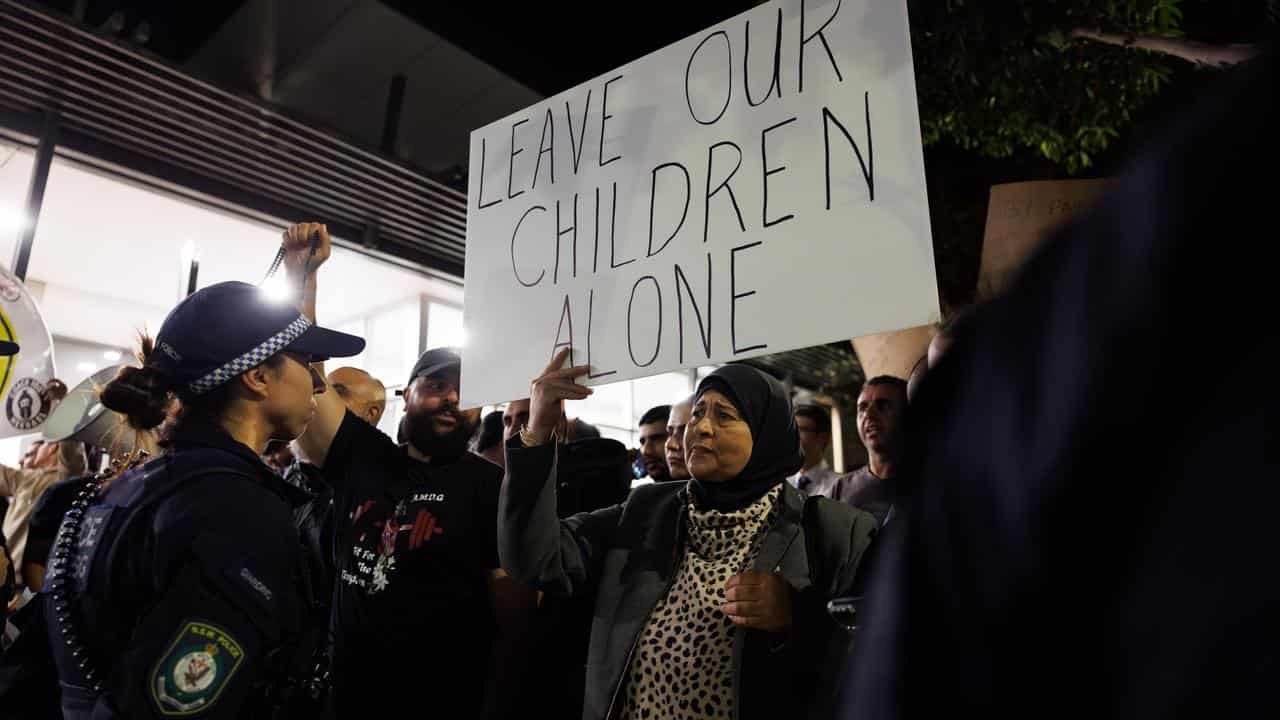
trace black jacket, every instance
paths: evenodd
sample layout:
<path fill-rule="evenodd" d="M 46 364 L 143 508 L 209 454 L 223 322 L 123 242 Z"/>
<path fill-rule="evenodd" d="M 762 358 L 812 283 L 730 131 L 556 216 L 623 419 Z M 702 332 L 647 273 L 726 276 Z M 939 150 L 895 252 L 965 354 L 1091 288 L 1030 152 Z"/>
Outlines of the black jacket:
<path fill-rule="evenodd" d="M 292 509 L 294 525 L 303 547 L 306 570 L 305 578 L 309 584 L 312 598 L 312 612 L 318 622 L 327 625 L 335 578 L 334 557 L 335 528 L 334 523 L 334 493 L 319 468 L 296 459 L 281 475 L 293 492 L 287 499 Z"/>
<path fill-rule="evenodd" d="M 293 654 L 304 598 L 298 586 L 301 551 L 291 525 L 283 482 L 248 449 L 217 429 L 190 429 L 170 453 L 121 475 L 85 510 L 68 512 L 51 560 L 45 609 L 62 692 L 64 714 L 69 718 L 157 717 L 199 713 L 201 717 L 256 717 L 268 711 L 263 690 L 284 674 Z"/>
<path fill-rule="evenodd" d="M 587 669 L 587 687 L 583 716 L 587 720 L 608 718 L 635 643 L 653 608 L 669 589 L 683 549 L 688 491 L 685 483 L 662 483 L 637 487 L 622 504 L 560 520 L 556 516 L 556 446 L 525 449 L 514 439 L 507 449 L 507 470 L 499 505 L 499 551 L 503 566 L 512 576 L 551 594 L 567 597 L 596 590 L 597 596 Z M 826 613 L 827 600 L 850 593 L 859 564 L 874 536 L 876 524 L 871 515 L 825 499 L 806 497 L 784 483 L 781 515 L 766 535 L 754 567 L 757 571 L 781 573 L 794 590 L 794 626 L 785 643 L 756 630 L 737 634 L 734 651 L 736 713 L 739 718 L 820 716 L 833 695 L 833 683 L 848 640 Z"/>
<path fill-rule="evenodd" d="M 530 701 L 545 717 L 570 718 L 580 714 L 585 690 L 585 674 L 595 597 L 594 593 L 581 593 L 571 598 L 545 596 L 536 613 L 534 651 L 539 661 L 530 666 L 522 687 Z M 560 465 L 568 470 L 559 474 L 557 485 L 557 515 L 562 518 L 615 505 L 626 500 L 633 477 L 630 458 L 624 445 L 616 440 L 594 437 L 569 442 L 560 448 Z"/>

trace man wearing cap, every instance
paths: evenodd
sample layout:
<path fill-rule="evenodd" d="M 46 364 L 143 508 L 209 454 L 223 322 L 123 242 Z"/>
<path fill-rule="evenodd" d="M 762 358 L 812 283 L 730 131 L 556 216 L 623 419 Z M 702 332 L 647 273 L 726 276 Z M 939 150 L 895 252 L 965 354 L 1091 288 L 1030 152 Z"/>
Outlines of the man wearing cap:
<path fill-rule="evenodd" d="M 346 408 L 333 388 L 317 397 L 317 414 L 297 445 L 303 458 L 322 468 L 335 493 L 337 583 L 332 618 L 334 699 L 338 717 L 370 717 L 380 713 L 474 717 L 501 715 L 503 702 L 517 696 L 514 687 L 535 595 L 500 571 L 496 546 L 497 504 L 503 470 L 466 450 L 479 420 L 479 412 L 459 410 L 460 356 L 445 348 L 426 351 L 414 366 L 405 387 L 404 445 L 398 445 Z"/>

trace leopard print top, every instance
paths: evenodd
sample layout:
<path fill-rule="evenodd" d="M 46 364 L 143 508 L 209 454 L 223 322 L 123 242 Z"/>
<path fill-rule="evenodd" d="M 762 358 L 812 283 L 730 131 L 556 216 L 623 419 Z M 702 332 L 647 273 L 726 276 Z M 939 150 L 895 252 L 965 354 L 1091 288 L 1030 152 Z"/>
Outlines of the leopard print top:
<path fill-rule="evenodd" d="M 720 610 L 725 601 L 725 586 L 730 577 L 750 568 L 758 552 L 759 542 L 778 515 L 779 485 L 743 510 L 727 513 L 688 507 L 688 537 L 684 554 L 667 595 L 655 606 L 641 634 L 625 676 L 625 695 L 619 716 L 621 720 L 703 720 L 733 717 L 733 644 L 737 628 Z"/>

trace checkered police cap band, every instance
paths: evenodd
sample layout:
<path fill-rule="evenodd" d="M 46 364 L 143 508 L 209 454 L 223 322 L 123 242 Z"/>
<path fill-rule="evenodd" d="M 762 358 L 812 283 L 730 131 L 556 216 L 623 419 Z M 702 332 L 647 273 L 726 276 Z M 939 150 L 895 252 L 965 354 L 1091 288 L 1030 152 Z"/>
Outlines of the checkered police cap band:
<path fill-rule="evenodd" d="M 301 315 L 281 331 L 280 331 L 249 351 L 188 384 L 189 391 L 196 396 L 202 395 L 225 383 L 235 377 L 261 364 L 290 344 L 312 326 L 312 321 Z"/>

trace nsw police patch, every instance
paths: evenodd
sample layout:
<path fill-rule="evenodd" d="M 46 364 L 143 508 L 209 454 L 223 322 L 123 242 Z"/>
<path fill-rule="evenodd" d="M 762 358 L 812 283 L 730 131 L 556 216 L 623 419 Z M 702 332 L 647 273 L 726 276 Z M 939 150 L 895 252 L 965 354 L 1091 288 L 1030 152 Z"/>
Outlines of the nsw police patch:
<path fill-rule="evenodd" d="M 210 708 L 216 701 L 244 659 L 243 648 L 232 636 L 216 626 L 202 621 L 189 621 L 184 624 L 152 672 L 150 683 L 152 698 L 163 716 L 180 717 L 194 715 Z"/>

